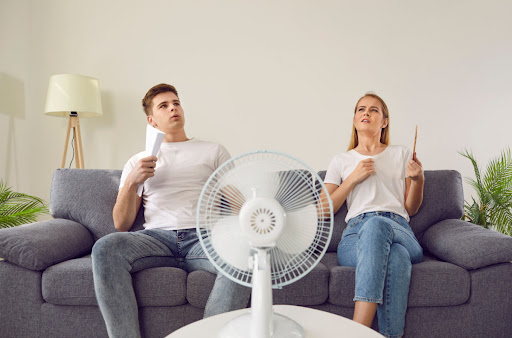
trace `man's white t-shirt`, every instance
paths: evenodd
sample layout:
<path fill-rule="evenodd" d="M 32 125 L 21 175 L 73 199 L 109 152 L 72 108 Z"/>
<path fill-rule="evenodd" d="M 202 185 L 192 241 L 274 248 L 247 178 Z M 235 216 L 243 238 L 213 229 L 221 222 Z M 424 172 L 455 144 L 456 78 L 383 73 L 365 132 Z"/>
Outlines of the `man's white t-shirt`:
<path fill-rule="evenodd" d="M 157 159 L 155 170 L 155 176 L 148 179 L 144 184 L 142 202 L 144 206 L 145 228 L 150 229 L 156 228 L 170 230 L 196 228 L 196 210 L 199 197 L 204 185 L 212 173 L 222 164 L 230 158 L 229 152 L 221 145 L 211 142 L 202 141 L 194 138 L 187 141 L 181 142 L 162 143 Z M 140 152 L 129 159 L 125 165 L 121 177 L 119 189 L 123 187 L 126 178 L 138 161 L 146 156 L 145 152 Z"/>
<path fill-rule="evenodd" d="M 373 158 L 375 173 L 371 175 L 366 179 L 355 186 L 348 196 L 346 200 L 348 211 L 345 221 L 347 222 L 352 218 L 363 213 L 374 211 L 387 211 L 395 213 L 403 217 L 409 222 L 409 216 L 405 208 L 405 188 L 406 168 L 409 161 L 412 157 L 412 152 L 406 147 L 393 145 L 388 145 L 384 151 L 374 156 L 369 156 L 363 155 L 353 150 L 335 155 L 330 164 L 323 182 L 339 185 L 353 172 L 360 161 L 369 158 Z"/>

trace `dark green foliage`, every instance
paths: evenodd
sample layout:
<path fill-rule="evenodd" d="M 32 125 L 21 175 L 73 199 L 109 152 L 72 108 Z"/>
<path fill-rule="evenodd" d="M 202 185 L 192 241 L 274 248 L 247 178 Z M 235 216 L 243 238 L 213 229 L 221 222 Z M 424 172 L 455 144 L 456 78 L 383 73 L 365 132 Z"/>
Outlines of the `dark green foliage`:
<path fill-rule="evenodd" d="M 473 198 L 471 203 L 465 202 L 465 217 L 471 222 L 487 228 L 491 225 L 498 231 L 508 235 L 512 235 L 512 155 L 509 147 L 499 157 L 490 161 L 486 168 L 486 172 L 482 175 L 480 170 L 472 153 L 466 149 L 459 154 L 469 159 L 472 163 L 475 174 L 475 179 L 469 178 L 465 180 L 474 188 L 477 193 L 477 199 Z"/>
<path fill-rule="evenodd" d="M 48 214 L 48 209 L 44 202 L 40 198 L 21 193 L 15 192 L 9 187 L 6 186 L 3 181 L 0 181 L 0 228 L 7 228 L 37 221 L 38 216 L 42 214 Z"/>

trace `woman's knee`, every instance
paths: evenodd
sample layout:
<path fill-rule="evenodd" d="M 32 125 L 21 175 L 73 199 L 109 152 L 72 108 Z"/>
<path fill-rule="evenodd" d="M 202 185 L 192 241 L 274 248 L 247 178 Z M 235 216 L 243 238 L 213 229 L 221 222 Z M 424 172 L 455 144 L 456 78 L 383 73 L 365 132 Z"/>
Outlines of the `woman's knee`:
<path fill-rule="evenodd" d="M 410 255 L 407 249 L 402 245 L 397 243 L 393 243 L 390 248 L 389 261 L 391 263 L 405 271 L 410 271 L 412 266 L 411 259 Z"/>
<path fill-rule="evenodd" d="M 338 245 L 337 249 L 337 253 L 338 263 L 342 266 L 351 266 L 355 267 L 357 263 L 357 244 L 359 237 L 356 233 L 343 238 Z"/>
<path fill-rule="evenodd" d="M 367 220 L 362 226 L 359 232 L 359 236 L 374 236 L 380 238 L 392 238 L 393 234 L 393 229 L 389 219 L 385 217 L 379 216 L 374 216 Z"/>

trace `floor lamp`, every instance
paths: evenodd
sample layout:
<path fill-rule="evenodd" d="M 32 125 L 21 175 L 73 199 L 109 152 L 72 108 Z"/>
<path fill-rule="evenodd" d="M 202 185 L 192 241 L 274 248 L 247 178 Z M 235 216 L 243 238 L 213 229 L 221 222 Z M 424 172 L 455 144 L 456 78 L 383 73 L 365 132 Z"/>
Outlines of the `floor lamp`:
<path fill-rule="evenodd" d="M 91 77 L 73 74 L 62 74 L 50 76 L 45 111 L 47 115 L 69 118 L 61 166 L 61 169 L 65 167 L 70 131 L 73 130 L 74 155 L 76 159 L 76 168 L 84 169 L 84 161 L 82 144 L 79 117 L 96 117 L 102 115 L 102 110 L 100 93 L 98 80 Z"/>

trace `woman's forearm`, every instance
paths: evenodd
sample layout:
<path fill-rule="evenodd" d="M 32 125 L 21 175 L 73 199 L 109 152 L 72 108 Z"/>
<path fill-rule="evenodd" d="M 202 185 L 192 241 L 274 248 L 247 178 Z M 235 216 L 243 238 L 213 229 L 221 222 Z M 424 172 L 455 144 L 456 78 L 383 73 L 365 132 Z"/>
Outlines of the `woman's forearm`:
<path fill-rule="evenodd" d="M 415 215 L 418 211 L 421 205 L 423 200 L 424 178 L 421 178 L 416 180 L 411 180 L 409 190 L 407 196 L 406 195 L 405 207 L 410 217 L 411 216 Z"/>
<path fill-rule="evenodd" d="M 352 181 L 347 179 L 347 180 L 342 182 L 340 186 L 333 184 L 326 184 L 327 192 L 328 192 L 333 204 L 333 214 L 335 214 L 341 207 L 352 190 L 355 185 L 351 183 Z M 327 201 L 324 198 L 326 192 L 322 191 L 321 198 L 324 203 L 324 210 L 327 210 L 327 204 L 326 206 Z"/>
<path fill-rule="evenodd" d="M 355 185 L 351 182 L 353 181 L 347 179 L 347 180 L 342 182 L 342 183 L 331 195 L 331 197 L 333 201 L 333 212 L 336 213 L 341 207 L 346 200 L 348 196 L 353 189 Z"/>

